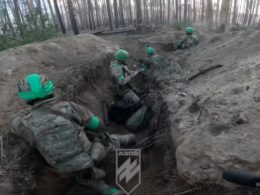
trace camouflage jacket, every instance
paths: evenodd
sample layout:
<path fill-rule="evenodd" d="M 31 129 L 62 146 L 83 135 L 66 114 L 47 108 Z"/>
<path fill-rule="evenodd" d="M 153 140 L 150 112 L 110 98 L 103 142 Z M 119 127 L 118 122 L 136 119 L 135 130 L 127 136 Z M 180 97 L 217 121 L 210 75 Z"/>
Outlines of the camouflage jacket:
<path fill-rule="evenodd" d="M 95 140 L 89 138 L 85 132 L 85 127 L 87 127 L 93 115 L 85 108 L 73 102 L 68 102 L 58 101 L 54 98 L 36 104 L 31 108 L 26 109 L 19 112 L 12 118 L 10 122 L 11 132 L 23 139 L 38 150 L 48 163 L 52 167 L 58 171 L 63 173 L 76 171 L 92 167 L 96 159 L 92 159 L 92 156 L 96 156 L 95 158 L 101 157 L 105 153 L 99 149 L 93 147 L 94 145 L 98 145 L 100 149 L 100 144 L 95 144 Z M 80 125 L 62 116 L 44 111 L 44 109 L 49 109 L 61 112 L 74 117 L 80 122 Z M 103 153 L 101 154 L 91 154 L 96 152 Z M 103 146 L 102 150 L 106 150 Z"/>
<path fill-rule="evenodd" d="M 177 48 L 178 49 L 187 49 L 196 45 L 199 43 L 198 40 L 198 38 L 194 35 L 187 35 L 178 43 Z"/>
<path fill-rule="evenodd" d="M 119 62 L 113 61 L 112 60 L 110 67 L 111 75 L 112 73 L 112 78 L 115 83 L 119 85 L 124 85 L 128 84 L 128 82 L 132 79 L 133 75 L 133 71 L 130 71 L 127 66 L 128 65 L 124 65 L 117 63 Z"/>

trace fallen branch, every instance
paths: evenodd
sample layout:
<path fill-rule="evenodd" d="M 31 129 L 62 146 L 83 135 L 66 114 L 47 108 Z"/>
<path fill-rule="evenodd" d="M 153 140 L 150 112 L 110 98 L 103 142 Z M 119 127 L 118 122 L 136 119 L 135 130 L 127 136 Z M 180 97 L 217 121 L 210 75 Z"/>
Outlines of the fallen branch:
<path fill-rule="evenodd" d="M 196 191 L 197 190 L 201 189 L 201 187 L 197 187 L 199 188 L 194 188 L 186 191 L 174 194 L 175 195 L 181 195 L 185 194 Z"/>
<path fill-rule="evenodd" d="M 190 81 L 201 75 L 206 73 L 217 68 L 219 68 L 223 66 L 224 65 L 215 65 L 213 66 L 200 71 L 187 79 Z"/>

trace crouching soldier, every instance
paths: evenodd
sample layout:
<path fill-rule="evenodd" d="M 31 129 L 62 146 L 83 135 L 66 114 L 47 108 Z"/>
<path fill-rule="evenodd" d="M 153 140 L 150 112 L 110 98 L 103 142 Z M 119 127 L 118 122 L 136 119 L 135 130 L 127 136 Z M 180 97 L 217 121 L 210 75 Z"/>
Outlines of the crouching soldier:
<path fill-rule="evenodd" d="M 24 140 L 39 151 L 49 165 L 56 171 L 62 173 L 67 173 L 75 176 L 78 182 L 89 187 L 103 195 L 114 195 L 123 194 L 122 192 L 110 186 L 104 182 L 105 173 L 94 166 L 104 159 L 107 153 L 116 148 L 128 145 L 135 142 L 135 136 L 131 134 L 127 135 L 110 135 L 104 131 L 103 123 L 100 119 L 85 108 L 73 102 L 58 101 L 54 96 L 54 87 L 52 82 L 46 76 L 37 74 L 30 74 L 18 83 L 18 96 L 27 103 L 30 107 L 17 113 L 10 121 L 11 132 Z"/>
<path fill-rule="evenodd" d="M 142 68 L 140 68 L 136 71 L 131 71 L 128 67 L 126 61 L 129 55 L 127 51 L 123 50 L 119 50 L 115 52 L 114 61 L 111 62 L 110 69 L 112 76 L 112 80 L 115 86 L 117 95 L 119 96 L 119 100 L 111 107 L 109 114 L 109 119 L 119 124 L 126 124 L 126 127 L 130 130 L 138 130 L 142 128 L 147 125 L 147 121 L 149 121 L 147 115 L 148 107 L 144 105 L 142 101 L 135 92 L 134 87 L 129 82 L 138 74 L 145 70 Z M 134 124 L 132 123 L 138 118 L 139 122 Z"/>
<path fill-rule="evenodd" d="M 194 35 L 194 29 L 192 27 L 188 27 L 185 29 L 186 35 L 178 44 L 177 43 L 176 49 L 178 49 L 182 50 L 187 49 L 194 46 L 198 45 L 199 42 L 197 36 Z"/>

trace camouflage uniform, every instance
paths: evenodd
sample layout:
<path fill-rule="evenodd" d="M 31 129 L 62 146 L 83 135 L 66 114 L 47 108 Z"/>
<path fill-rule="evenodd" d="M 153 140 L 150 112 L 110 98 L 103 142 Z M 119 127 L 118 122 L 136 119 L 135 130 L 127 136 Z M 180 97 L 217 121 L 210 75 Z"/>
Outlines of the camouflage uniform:
<path fill-rule="evenodd" d="M 132 88 L 129 83 L 130 81 L 136 74 L 134 71 L 130 71 L 127 66 L 127 65 L 120 64 L 116 61 L 112 61 L 110 66 L 110 70 L 112 75 L 112 80 L 115 86 L 117 95 L 118 95 L 124 99 L 129 99 L 135 103 L 138 103 L 140 100 L 138 96 L 136 95 L 132 89 Z"/>
<path fill-rule="evenodd" d="M 100 170 L 94 168 L 95 163 L 102 161 L 106 155 L 113 147 L 109 140 L 113 140 L 115 146 L 120 147 L 121 142 L 120 137 L 111 135 L 111 138 L 104 138 L 103 133 L 97 134 L 92 133 L 88 128 L 91 121 L 94 116 L 91 112 L 76 103 L 70 102 L 57 101 L 54 97 L 37 103 L 31 108 L 26 109 L 19 112 L 13 117 L 10 123 L 11 132 L 27 141 L 31 146 L 37 148 L 37 149 L 45 159 L 49 165 L 57 171 L 63 173 L 76 173 L 82 170 L 91 170 L 94 174 L 96 180 L 89 182 L 88 185 L 97 191 L 103 194 L 106 194 L 107 188 L 111 188 L 100 179 L 106 175 Z M 66 114 L 67 116 L 71 116 L 79 122 L 76 123 L 63 116 L 48 111 L 48 110 L 61 112 Z M 101 132 L 104 128 L 101 120 L 99 124 L 95 131 L 96 132 Z M 95 174 L 99 172 L 103 174 Z M 128 141 L 123 138 L 123 141 Z"/>
<path fill-rule="evenodd" d="M 177 49 L 182 49 L 180 50 L 187 49 L 196 45 L 199 43 L 198 40 L 198 38 L 194 35 L 185 35 L 187 36 L 183 38 L 182 41 L 181 40 L 177 46 Z"/>

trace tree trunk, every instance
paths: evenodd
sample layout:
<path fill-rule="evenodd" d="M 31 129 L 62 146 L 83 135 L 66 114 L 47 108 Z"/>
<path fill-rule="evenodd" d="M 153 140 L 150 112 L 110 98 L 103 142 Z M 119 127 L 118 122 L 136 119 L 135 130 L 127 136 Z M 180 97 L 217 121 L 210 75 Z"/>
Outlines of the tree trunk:
<path fill-rule="evenodd" d="M 125 26 L 124 15 L 123 9 L 123 5 L 122 0 L 119 0 L 119 9 L 120 23 L 121 25 Z"/>
<path fill-rule="evenodd" d="M 246 0 L 246 9 L 243 21 L 243 24 L 246 25 L 248 20 L 249 12 L 249 3 L 250 5 L 249 0 Z"/>
<path fill-rule="evenodd" d="M 233 12 L 232 23 L 235 24 L 237 20 L 237 4 L 238 0 L 234 0 Z"/>
<path fill-rule="evenodd" d="M 129 11 L 130 23 L 133 24 L 132 8 L 131 1 L 131 0 L 128 0 Z"/>
<path fill-rule="evenodd" d="M 17 26 L 20 32 L 20 35 L 23 36 L 23 29 L 20 16 L 19 11 L 19 7 L 18 0 L 14 0 L 14 14 Z"/>
<path fill-rule="evenodd" d="M 96 27 L 94 17 L 93 8 L 91 0 L 88 0 L 89 15 L 90 20 L 92 23 L 91 22 L 92 26 L 91 29 L 96 29 Z"/>
<path fill-rule="evenodd" d="M 48 1 L 48 4 L 51 14 L 54 25 L 55 30 L 57 31 L 58 30 L 57 25 L 57 21 L 56 14 L 55 14 L 52 6 L 50 0 L 46 0 Z"/>
<path fill-rule="evenodd" d="M 226 0 L 222 2 L 222 4 L 220 14 L 220 26 L 221 24 L 224 28 L 222 29 L 225 31 L 226 26 L 228 21 L 228 17 L 230 8 L 230 4 L 231 0 Z"/>
<path fill-rule="evenodd" d="M 201 21 L 204 22 L 205 18 L 205 0 L 202 0 L 202 6 L 201 17 Z M 224 1 L 225 1 L 226 0 L 224 0 Z"/>
<path fill-rule="evenodd" d="M 162 0 L 157 0 L 160 1 L 160 16 L 159 19 L 160 17 L 160 22 L 164 21 L 163 20 L 163 9 Z"/>
<path fill-rule="evenodd" d="M 184 0 L 184 21 L 187 22 L 187 18 L 188 4 L 188 0 Z"/>
<path fill-rule="evenodd" d="M 118 13 L 118 9 L 117 0 L 114 0 L 114 5 L 113 3 L 114 9 L 115 25 L 117 29 L 119 26 L 119 20 L 118 16 L 119 18 Z"/>
<path fill-rule="evenodd" d="M 112 16 L 110 4 L 110 0 L 106 0 L 107 10 L 109 22 L 110 29 L 112 32 L 113 29 Z"/>
<path fill-rule="evenodd" d="M 13 25 L 11 21 L 10 16 L 8 12 L 7 7 L 6 0 L 3 0 L 4 8 L 4 12 L 7 19 L 7 23 L 12 34 L 13 37 L 15 35 Z"/>
<path fill-rule="evenodd" d="M 142 24 L 142 15 L 141 4 L 141 0 L 135 0 L 136 4 L 136 17 L 137 29 L 139 29 L 141 24 Z"/>
<path fill-rule="evenodd" d="M 97 1 L 98 0 L 95 0 L 95 8 L 96 12 L 97 24 L 98 29 L 101 25 L 101 22 L 100 9 L 99 5 Z"/>
<path fill-rule="evenodd" d="M 192 10 L 193 22 L 196 22 L 197 15 L 196 8 L 196 0 L 193 0 L 193 6 Z"/>
<path fill-rule="evenodd" d="M 53 0 L 54 4 L 54 5 L 56 12 L 60 25 L 63 35 L 64 33 L 65 35 L 66 31 L 63 20 L 62 19 L 59 8 L 57 2 L 57 0 Z"/>
<path fill-rule="evenodd" d="M 213 7 L 212 0 L 208 0 L 207 7 L 207 13 L 206 11 L 207 21 L 208 29 L 210 29 L 210 31 L 213 27 Z"/>
<path fill-rule="evenodd" d="M 171 2 L 172 1 L 168 0 L 168 15 L 167 20 L 168 24 L 170 24 L 171 12 Z"/>
<path fill-rule="evenodd" d="M 179 7 L 178 0 L 175 0 L 175 12 L 176 16 L 175 19 L 178 20 L 179 20 Z"/>
<path fill-rule="evenodd" d="M 256 21 L 258 17 L 259 4 L 259 0 L 257 0 L 256 9 L 254 17 L 253 24 L 255 27 L 257 25 Z"/>
<path fill-rule="evenodd" d="M 67 0 L 67 4 L 69 12 L 70 19 L 73 32 L 74 32 L 74 35 L 78 35 L 79 34 L 79 30 L 77 24 L 76 18 L 75 15 L 75 11 L 73 5 L 72 0 Z"/>
<path fill-rule="evenodd" d="M 179 9 L 178 7 L 179 11 L 179 19 L 181 22 L 182 18 L 182 4 L 181 0 L 180 0 L 179 5 Z"/>

